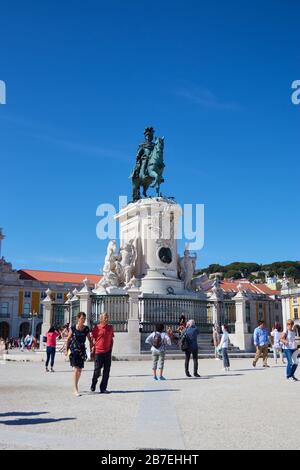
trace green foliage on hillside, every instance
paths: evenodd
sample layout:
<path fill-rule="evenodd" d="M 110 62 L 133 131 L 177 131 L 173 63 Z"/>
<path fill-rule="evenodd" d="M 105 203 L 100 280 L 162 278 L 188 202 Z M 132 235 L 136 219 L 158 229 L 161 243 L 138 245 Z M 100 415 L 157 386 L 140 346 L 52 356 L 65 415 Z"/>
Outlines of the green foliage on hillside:
<path fill-rule="evenodd" d="M 242 262 L 236 262 L 228 264 L 228 265 L 212 264 L 205 268 L 198 271 L 198 273 L 207 273 L 208 275 L 216 273 L 221 273 L 222 277 L 227 279 L 231 278 L 235 279 L 239 279 L 243 277 L 253 281 L 257 279 L 265 283 L 266 273 L 270 276 L 276 275 L 282 277 L 285 271 L 287 277 L 300 281 L 300 264 L 296 261 L 281 261 L 263 265 L 262 264 Z"/>

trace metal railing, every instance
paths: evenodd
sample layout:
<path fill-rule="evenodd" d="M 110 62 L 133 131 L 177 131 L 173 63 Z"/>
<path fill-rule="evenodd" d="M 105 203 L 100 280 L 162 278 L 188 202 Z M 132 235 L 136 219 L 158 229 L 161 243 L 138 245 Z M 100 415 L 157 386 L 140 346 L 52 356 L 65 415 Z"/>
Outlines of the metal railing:
<path fill-rule="evenodd" d="M 69 305 L 59 303 L 61 304 L 53 304 L 52 307 L 52 325 L 56 327 L 57 328 L 61 327 L 66 324 L 65 323 L 69 322 L 70 309 Z"/>
<path fill-rule="evenodd" d="M 91 322 L 92 326 L 98 323 L 101 313 L 107 312 L 109 316 L 109 323 L 113 325 L 115 332 L 128 332 L 129 303 L 129 299 L 127 295 L 93 295 L 91 299 L 91 304 L 92 308 L 91 315 Z"/>
<path fill-rule="evenodd" d="M 161 324 L 172 327 L 178 326 L 178 322 L 181 315 L 184 314 L 187 320 L 191 319 L 195 320 L 195 324 L 202 333 L 208 333 L 212 331 L 212 325 L 208 315 L 207 302 L 196 299 L 189 300 L 183 299 L 166 299 L 144 298 L 139 298 L 139 309 L 141 332 L 146 333 L 153 331 L 156 324 L 162 323 Z"/>
<path fill-rule="evenodd" d="M 71 302 L 70 313 L 70 321 L 71 325 L 75 325 L 77 321 L 77 316 L 80 311 L 80 301 L 78 300 L 76 300 Z"/>

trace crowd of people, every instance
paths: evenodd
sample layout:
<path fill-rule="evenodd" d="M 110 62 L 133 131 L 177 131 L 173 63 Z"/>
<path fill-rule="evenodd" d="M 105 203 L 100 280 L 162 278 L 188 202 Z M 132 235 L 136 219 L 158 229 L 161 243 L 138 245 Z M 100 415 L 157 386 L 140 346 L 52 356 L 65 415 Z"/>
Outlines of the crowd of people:
<path fill-rule="evenodd" d="M 23 352 L 27 350 L 28 351 L 35 351 L 38 347 L 38 342 L 37 338 L 33 335 L 29 334 L 26 335 L 19 338 L 13 338 L 15 337 L 7 338 L 5 339 L 0 337 L 0 342 L 3 349 L 3 345 L 4 345 L 4 349 L 6 352 L 10 350 L 19 349 Z"/>
<path fill-rule="evenodd" d="M 79 382 L 84 364 L 87 359 L 86 340 L 90 343 L 91 358 L 94 362 L 94 369 L 90 389 L 94 393 L 99 379 L 102 373 L 99 390 L 103 394 L 111 393 L 107 390 L 111 366 L 114 337 L 113 326 L 109 324 L 109 318 L 107 313 L 101 314 L 99 323 L 91 330 L 86 324 L 86 315 L 83 311 L 77 315 L 76 324 L 70 327 L 68 323 L 61 330 L 57 330 L 53 327 L 49 329 L 45 339 L 47 343 L 46 372 L 49 372 L 49 363 L 51 372 L 54 372 L 54 363 L 56 351 L 56 341 L 58 337 L 64 338 L 64 345 L 60 350 L 69 358 L 70 364 L 73 369 L 73 392 L 75 396 L 79 396 Z M 162 324 L 157 325 L 152 333 L 148 335 L 145 341 L 151 347 L 153 380 L 166 380 L 164 373 L 167 348 L 173 343 L 177 345 L 185 354 L 184 370 L 187 377 L 192 377 L 189 368 L 191 356 L 193 360 L 193 376 L 199 379 L 198 366 L 198 339 L 199 331 L 193 319 L 187 320 L 182 314 L 176 328 L 166 327 Z M 298 365 L 298 349 L 296 341 L 296 333 L 293 320 L 288 320 L 285 331 L 277 322 L 269 333 L 264 321 L 260 321 L 253 335 L 253 340 L 256 350 L 256 354 L 252 364 L 255 368 L 258 361 L 262 356 L 263 367 L 268 368 L 268 359 L 270 346 L 273 351 L 275 365 L 279 357 L 284 364 L 287 359 L 286 379 L 290 381 L 298 381 L 295 375 Z M 223 360 L 223 370 L 227 372 L 230 370 L 230 362 L 228 352 L 230 340 L 228 325 L 214 325 L 212 337 L 216 360 Z"/>

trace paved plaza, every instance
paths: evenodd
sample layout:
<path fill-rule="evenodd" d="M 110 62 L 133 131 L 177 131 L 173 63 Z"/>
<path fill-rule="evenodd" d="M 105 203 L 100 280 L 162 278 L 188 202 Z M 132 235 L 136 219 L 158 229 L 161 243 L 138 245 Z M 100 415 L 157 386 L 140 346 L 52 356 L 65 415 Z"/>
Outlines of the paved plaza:
<path fill-rule="evenodd" d="M 184 376 L 183 360 L 170 360 L 166 362 L 166 382 L 154 382 L 151 376 L 151 361 L 131 362 L 113 361 L 109 389 L 113 392 L 109 395 L 91 394 L 89 390 L 93 364 L 87 363 L 80 384 L 82 395 L 76 398 L 71 393 L 71 367 L 61 360 L 56 363 L 56 373 L 45 373 L 41 362 L 10 362 L 0 365 L 1 410 L 0 415 L 0 449 L 204 449 L 300 449 L 300 408 L 299 404 L 300 384 L 285 381 L 285 369 L 280 365 L 268 369 L 252 368 L 250 359 L 232 359 L 232 371 L 226 373 L 221 370 L 222 363 L 214 360 L 200 360 L 201 379 L 189 379 Z"/>

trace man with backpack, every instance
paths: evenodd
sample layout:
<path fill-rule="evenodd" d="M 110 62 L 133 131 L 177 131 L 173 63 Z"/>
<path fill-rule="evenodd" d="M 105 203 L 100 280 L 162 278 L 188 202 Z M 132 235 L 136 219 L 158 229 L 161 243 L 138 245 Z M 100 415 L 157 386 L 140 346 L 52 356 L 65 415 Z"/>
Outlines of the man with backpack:
<path fill-rule="evenodd" d="M 159 376 L 159 380 L 166 380 L 163 375 L 165 355 L 166 353 L 166 347 L 171 345 L 171 341 L 172 331 L 169 327 L 166 334 L 164 331 L 164 324 L 159 324 L 155 326 L 155 331 L 149 335 L 146 339 L 146 343 L 151 345 L 151 349 L 153 362 L 153 379 L 158 381 L 157 372 L 157 367 L 160 372 Z"/>

